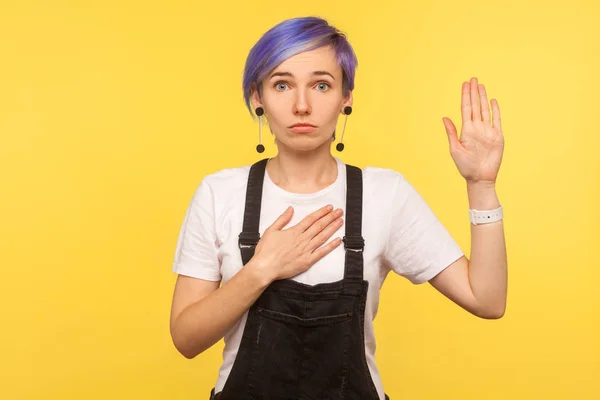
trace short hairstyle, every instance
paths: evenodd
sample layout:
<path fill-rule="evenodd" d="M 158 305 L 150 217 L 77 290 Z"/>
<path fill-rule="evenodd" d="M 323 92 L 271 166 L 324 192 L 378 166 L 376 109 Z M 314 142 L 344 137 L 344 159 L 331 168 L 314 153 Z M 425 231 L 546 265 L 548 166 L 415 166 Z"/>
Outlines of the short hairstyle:
<path fill-rule="evenodd" d="M 243 78 L 243 90 L 245 105 L 253 116 L 250 100 L 253 87 L 261 94 L 262 82 L 271 71 L 284 61 L 297 54 L 325 46 L 331 46 L 335 52 L 338 63 L 342 68 L 343 82 L 342 86 L 345 97 L 354 87 L 355 70 L 359 63 L 352 47 L 348 41 L 345 34 L 329 24 L 326 20 L 316 17 L 290 18 L 281 22 L 267 31 L 251 49 L 246 60 Z"/>

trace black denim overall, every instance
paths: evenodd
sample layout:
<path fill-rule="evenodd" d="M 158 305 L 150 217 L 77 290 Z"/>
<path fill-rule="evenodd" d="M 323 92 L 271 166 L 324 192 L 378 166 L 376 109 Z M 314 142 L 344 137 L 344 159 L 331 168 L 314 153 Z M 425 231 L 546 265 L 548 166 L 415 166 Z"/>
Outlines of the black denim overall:
<path fill-rule="evenodd" d="M 278 280 L 271 283 L 250 308 L 239 350 L 223 390 L 218 393 L 211 392 L 211 400 L 379 400 L 365 357 L 364 316 L 368 282 L 363 279 L 362 196 L 362 171 L 356 167 L 347 165 L 347 187 L 344 247 L 346 252 L 344 279 L 339 281 L 311 286 L 291 280 Z M 262 193 L 266 163 L 266 159 L 253 164 L 249 174 L 242 232 L 239 236 L 239 245 L 244 265 L 251 259 L 258 241 Z"/>

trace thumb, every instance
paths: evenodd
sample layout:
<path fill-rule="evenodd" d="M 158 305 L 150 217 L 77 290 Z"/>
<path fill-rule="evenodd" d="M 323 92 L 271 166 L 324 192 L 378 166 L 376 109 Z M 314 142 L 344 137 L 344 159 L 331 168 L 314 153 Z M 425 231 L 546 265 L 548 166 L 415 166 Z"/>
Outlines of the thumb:
<path fill-rule="evenodd" d="M 271 226 L 266 229 L 265 233 L 268 232 L 283 229 L 290 221 L 292 217 L 293 213 L 293 207 L 289 206 L 274 222 Z"/>
<path fill-rule="evenodd" d="M 451 151 L 456 148 L 459 143 L 457 132 L 456 128 L 454 124 L 449 118 L 445 117 L 442 120 L 444 124 L 446 131 L 448 139 L 449 145 Z"/>

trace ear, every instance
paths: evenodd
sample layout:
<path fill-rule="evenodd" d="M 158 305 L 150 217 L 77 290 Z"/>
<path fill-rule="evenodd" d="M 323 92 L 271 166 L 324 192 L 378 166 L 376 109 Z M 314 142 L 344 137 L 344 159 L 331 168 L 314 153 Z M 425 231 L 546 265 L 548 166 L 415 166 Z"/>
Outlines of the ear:
<path fill-rule="evenodd" d="M 251 92 L 250 99 L 253 109 L 255 109 L 258 107 L 263 107 L 262 101 L 261 100 L 260 95 L 256 87 L 256 84 L 253 84 L 252 87 Z"/>
<path fill-rule="evenodd" d="M 347 106 L 352 106 L 353 104 L 353 94 L 351 90 L 348 94 L 349 95 L 345 97 L 341 107 L 340 112 L 341 113 L 343 114 L 343 109 Z"/>

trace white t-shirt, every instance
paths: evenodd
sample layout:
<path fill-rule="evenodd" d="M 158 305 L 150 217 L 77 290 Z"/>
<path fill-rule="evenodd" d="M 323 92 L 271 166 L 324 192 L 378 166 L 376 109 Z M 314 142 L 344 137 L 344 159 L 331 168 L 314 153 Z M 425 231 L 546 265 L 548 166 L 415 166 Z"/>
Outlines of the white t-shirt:
<path fill-rule="evenodd" d="M 364 278 L 369 281 L 365 317 L 365 351 L 370 373 L 381 399 L 384 399 L 384 391 L 375 360 L 375 342 L 373 321 L 377 313 L 380 289 L 389 271 L 393 271 L 416 284 L 426 282 L 465 254 L 419 194 L 401 174 L 390 169 L 367 167 L 363 170 L 363 203 L 362 234 L 365 241 L 364 258 Z M 226 282 L 243 267 L 238 242 L 238 236 L 242 228 L 247 182 L 250 165 L 241 167 L 227 169 L 205 176 L 199 185 L 186 213 L 178 238 L 173 267 L 175 273 L 206 280 Z M 346 165 L 337 158 L 338 176 L 333 184 L 313 194 L 297 194 L 288 192 L 274 184 L 267 173 L 265 174 L 259 231 L 261 235 L 290 205 L 295 208 L 290 227 L 309 214 L 328 204 L 345 211 L 346 199 Z M 342 244 L 306 271 L 292 279 L 310 285 L 343 280 L 345 252 Z M 223 360 L 215 386 L 216 393 L 222 390 L 236 357 L 247 317 L 247 312 L 224 336 Z M 332 238 L 344 236 L 345 224 Z"/>

